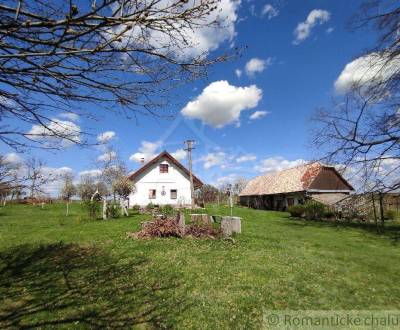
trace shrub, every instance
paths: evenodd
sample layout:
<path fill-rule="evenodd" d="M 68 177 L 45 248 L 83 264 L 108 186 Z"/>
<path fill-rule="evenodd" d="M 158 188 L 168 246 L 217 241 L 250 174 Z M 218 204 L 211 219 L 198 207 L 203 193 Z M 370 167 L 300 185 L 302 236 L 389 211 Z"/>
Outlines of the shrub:
<path fill-rule="evenodd" d="M 305 218 L 309 220 L 318 220 L 323 218 L 324 214 L 326 208 L 325 205 L 316 201 L 307 201 L 304 206 L 304 208 Z"/>
<path fill-rule="evenodd" d="M 160 213 L 166 216 L 170 216 L 174 214 L 174 208 L 170 205 L 169 204 L 162 206 L 160 209 Z"/>
<path fill-rule="evenodd" d="M 98 217 L 100 210 L 100 205 L 98 201 L 93 201 L 87 200 L 83 202 L 83 208 L 88 212 L 89 218 L 94 219 L 95 219 Z"/>
<path fill-rule="evenodd" d="M 398 215 L 396 211 L 392 210 L 387 210 L 385 213 L 385 218 L 389 220 L 394 220 L 396 219 Z"/>
<path fill-rule="evenodd" d="M 118 203 L 112 202 L 107 204 L 106 213 L 107 218 L 118 218 L 120 214 L 120 206 Z"/>
<path fill-rule="evenodd" d="M 330 210 L 326 210 L 324 213 L 324 218 L 331 219 L 335 217 L 335 212 L 334 212 Z"/>
<path fill-rule="evenodd" d="M 292 217 L 302 217 L 305 211 L 305 209 L 304 205 L 299 204 L 297 205 L 293 205 L 288 208 L 288 211 Z"/>
<path fill-rule="evenodd" d="M 151 202 L 147 204 L 146 209 L 146 210 L 150 211 L 154 209 L 155 207 L 155 205 Z"/>
<path fill-rule="evenodd" d="M 136 205 L 133 205 L 132 210 L 135 214 L 139 213 L 140 209 L 140 206 L 138 204 L 134 204 Z"/>

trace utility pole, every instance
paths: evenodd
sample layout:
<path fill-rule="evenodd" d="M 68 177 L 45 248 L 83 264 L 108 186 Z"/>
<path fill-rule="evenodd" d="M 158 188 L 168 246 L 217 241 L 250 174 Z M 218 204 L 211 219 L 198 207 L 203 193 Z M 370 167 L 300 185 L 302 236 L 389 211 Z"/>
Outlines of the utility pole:
<path fill-rule="evenodd" d="M 193 210 L 195 206 L 194 195 L 193 175 L 192 172 L 192 155 L 191 155 L 193 148 L 194 150 L 193 143 L 194 145 L 194 140 L 186 140 L 184 143 L 186 144 L 186 148 L 183 150 L 187 151 L 188 157 L 189 173 L 190 179 L 191 199 L 191 207 Z"/>

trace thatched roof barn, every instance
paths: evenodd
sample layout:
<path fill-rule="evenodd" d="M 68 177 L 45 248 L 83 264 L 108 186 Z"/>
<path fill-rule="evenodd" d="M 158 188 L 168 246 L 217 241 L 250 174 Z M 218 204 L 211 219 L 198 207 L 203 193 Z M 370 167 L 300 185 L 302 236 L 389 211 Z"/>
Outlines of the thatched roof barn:
<path fill-rule="evenodd" d="M 306 199 L 312 198 L 330 206 L 344 198 L 354 190 L 352 186 L 347 182 L 333 166 L 324 165 L 318 162 L 311 163 L 284 170 L 271 174 L 260 176 L 255 178 L 249 182 L 239 195 L 241 204 L 255 208 L 285 210 L 288 206 L 304 203 Z"/>

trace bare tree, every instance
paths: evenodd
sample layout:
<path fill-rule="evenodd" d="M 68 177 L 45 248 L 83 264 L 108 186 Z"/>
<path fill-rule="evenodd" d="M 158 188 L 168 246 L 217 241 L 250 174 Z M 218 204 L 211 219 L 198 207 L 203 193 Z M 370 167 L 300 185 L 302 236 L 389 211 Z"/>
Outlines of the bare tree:
<path fill-rule="evenodd" d="M 358 28 L 371 26 L 377 30 L 380 36 L 373 48 L 353 62 L 353 72 L 352 82 L 343 98 L 339 98 L 331 109 L 320 109 L 315 116 L 317 124 L 314 134 L 314 142 L 317 149 L 324 152 L 324 160 L 331 163 L 340 165 L 347 174 L 357 178 L 356 184 L 361 192 L 370 193 L 371 197 L 378 194 L 380 203 L 380 216 L 383 224 L 384 216 L 382 200 L 383 193 L 400 189 L 400 95 L 399 91 L 400 75 L 400 36 L 399 32 L 400 7 L 398 2 L 382 0 L 364 1 L 360 11 L 353 20 L 353 24 Z M 372 200 L 374 217 L 376 219 L 375 200 Z"/>
<path fill-rule="evenodd" d="M 89 201 L 96 190 L 96 185 L 93 178 L 89 175 L 85 175 L 81 176 L 80 181 L 77 185 L 77 194 L 81 200 L 82 201 Z"/>
<path fill-rule="evenodd" d="M 52 182 L 58 178 L 52 173 L 46 170 L 45 162 L 40 159 L 35 157 L 31 157 L 26 160 L 24 164 L 25 170 L 25 177 L 24 179 L 26 183 L 26 189 L 27 187 L 29 197 L 32 199 L 46 194 L 45 188 L 48 183 Z"/>
<path fill-rule="evenodd" d="M 122 160 L 119 154 L 112 146 L 108 145 L 104 145 L 102 150 L 102 154 L 100 155 L 94 165 L 99 169 L 101 173 L 98 178 L 98 181 L 103 183 L 107 189 L 106 188 L 107 193 L 106 198 L 109 194 L 113 194 L 113 199 L 116 200 L 116 193 L 114 189 L 113 190 L 114 183 L 122 178 L 126 177 L 127 173 L 126 166 Z"/>
<path fill-rule="evenodd" d="M 219 191 L 217 188 L 211 185 L 207 184 L 206 184 L 199 188 L 196 192 L 197 197 L 196 195 L 197 200 L 202 202 L 203 206 L 207 203 L 213 203 L 217 202 Z"/>
<path fill-rule="evenodd" d="M 236 196 L 240 194 L 240 193 L 246 186 L 249 180 L 243 177 L 237 177 L 233 182 L 233 191 Z"/>
<path fill-rule="evenodd" d="M 119 198 L 122 213 L 126 215 L 127 216 L 129 215 L 125 202 L 129 195 L 134 191 L 135 187 L 131 180 L 128 179 L 127 176 L 123 176 L 116 179 L 113 183 L 113 191 Z"/>
<path fill-rule="evenodd" d="M 21 179 L 19 175 L 21 164 L 17 162 L 13 162 L 8 159 L 4 156 L 0 154 L 0 195 L 2 204 L 5 205 L 9 195 L 13 195 L 17 189 L 21 189 L 22 184 Z"/>
<path fill-rule="evenodd" d="M 66 205 L 66 216 L 70 215 L 69 214 L 69 206 L 71 198 L 75 195 L 76 195 L 77 191 L 76 187 L 73 183 L 73 177 L 71 173 L 64 173 L 62 176 L 63 183 L 61 191 L 61 196 L 64 201 L 65 199 Z"/>
<path fill-rule="evenodd" d="M 14 148 L 38 146 L 46 148 L 58 148 L 60 143 L 87 143 L 87 138 L 73 122 L 56 117 L 62 112 L 67 112 L 67 118 L 77 114 L 92 116 L 87 107 L 88 102 L 100 105 L 111 111 L 119 111 L 129 117 L 141 113 L 160 116 L 170 115 L 158 110 L 167 104 L 172 89 L 204 75 L 211 64 L 226 60 L 229 56 L 225 54 L 210 59 L 206 50 L 200 54 L 192 52 L 198 46 L 191 35 L 204 28 L 223 28 L 225 18 L 218 10 L 219 0 L 172 1 L 110 0 L 73 1 L 67 0 L 5 0 L 0 3 L 0 111 L 2 118 L 14 120 L 0 126 L 0 140 Z M 19 120 L 34 126 L 29 132 L 21 130 Z M 11 122 L 17 123 L 14 127 Z"/>
<path fill-rule="evenodd" d="M 320 109 L 315 117 L 318 124 L 314 136 L 314 141 L 318 149 L 326 152 L 324 158 L 330 162 L 343 165 L 343 167 L 354 172 L 363 179 L 360 186 L 367 191 L 378 191 L 382 192 L 395 190 L 400 188 L 399 172 L 400 168 L 400 104 L 399 100 L 400 66 L 400 34 L 398 33 L 400 17 L 400 7 L 397 2 L 383 1 L 365 1 L 356 21 L 358 27 L 369 25 L 376 27 L 380 35 L 375 47 L 359 58 L 359 78 L 354 80 L 343 99 L 339 99 L 331 109 Z"/>

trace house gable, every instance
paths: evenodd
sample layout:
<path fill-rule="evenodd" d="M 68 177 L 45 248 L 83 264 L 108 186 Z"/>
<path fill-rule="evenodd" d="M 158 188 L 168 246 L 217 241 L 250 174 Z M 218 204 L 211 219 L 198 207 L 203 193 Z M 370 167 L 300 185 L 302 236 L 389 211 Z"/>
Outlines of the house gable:
<path fill-rule="evenodd" d="M 326 166 L 323 166 L 315 177 L 309 185 L 307 190 L 334 191 L 351 191 L 355 189 L 337 172 L 335 168 Z"/>
<path fill-rule="evenodd" d="M 164 162 L 174 166 L 177 169 L 187 178 L 189 179 L 190 174 L 188 170 L 177 160 L 166 151 L 164 151 L 156 157 L 144 165 L 135 172 L 128 176 L 129 179 L 136 182 L 146 173 L 150 170 L 154 169 L 154 167 L 158 167 L 160 163 Z M 195 188 L 199 188 L 203 185 L 202 181 L 198 179 L 194 174 L 193 176 L 193 183 Z"/>

